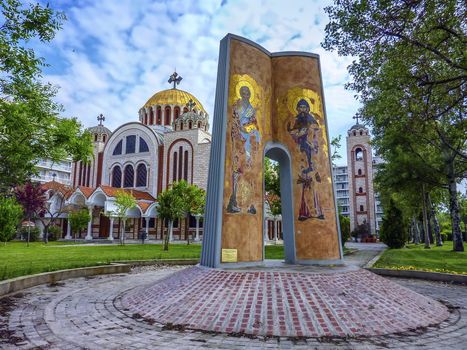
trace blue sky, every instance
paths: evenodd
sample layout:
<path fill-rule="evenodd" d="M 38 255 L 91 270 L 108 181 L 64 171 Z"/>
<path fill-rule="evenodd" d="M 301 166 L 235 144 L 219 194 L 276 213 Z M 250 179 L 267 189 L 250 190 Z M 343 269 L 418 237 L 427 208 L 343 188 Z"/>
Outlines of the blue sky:
<path fill-rule="evenodd" d="M 351 63 L 351 58 L 338 57 L 335 52 L 327 52 L 319 46 L 324 37 L 324 29 L 328 19 L 324 9 L 331 1 L 267 1 L 245 0 L 192 1 L 106 0 L 92 1 L 84 0 L 58 0 L 49 2 L 51 7 L 64 11 L 68 19 L 52 43 L 39 47 L 39 53 L 51 65 L 44 70 L 44 79 L 60 87 L 57 100 L 65 106 L 65 116 L 77 116 L 86 127 L 97 124 L 96 116 L 102 112 L 106 117 L 106 125 L 113 129 L 125 122 L 137 120 L 139 108 L 156 92 L 171 87 L 166 81 L 175 68 L 183 78 L 180 88 L 194 94 L 201 102 L 212 118 L 214 102 L 219 41 L 229 32 L 251 39 L 272 52 L 295 50 L 314 52 L 320 54 L 329 127 L 331 136 L 343 134 L 342 160 L 337 163 L 345 163 L 345 135 L 349 127 L 354 124 L 353 117 L 359 105 L 354 98 L 354 92 L 345 90 L 344 85 L 349 79 L 346 67 Z"/>

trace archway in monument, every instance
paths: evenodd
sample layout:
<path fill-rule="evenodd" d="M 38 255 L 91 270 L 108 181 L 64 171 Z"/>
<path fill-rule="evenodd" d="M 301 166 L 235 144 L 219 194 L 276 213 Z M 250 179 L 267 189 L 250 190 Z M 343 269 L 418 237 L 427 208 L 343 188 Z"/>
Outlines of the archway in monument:
<path fill-rule="evenodd" d="M 291 264 L 295 264 L 296 260 L 295 235 L 294 222 L 293 194 L 292 181 L 291 158 L 290 154 L 286 147 L 279 143 L 268 143 L 264 150 L 264 156 L 278 163 L 279 168 L 281 203 L 282 227 L 282 232 L 284 248 L 284 258 L 286 263 Z M 263 239 L 263 261 L 265 257 L 265 244 Z M 263 213 L 263 218 L 265 218 L 265 213 Z"/>

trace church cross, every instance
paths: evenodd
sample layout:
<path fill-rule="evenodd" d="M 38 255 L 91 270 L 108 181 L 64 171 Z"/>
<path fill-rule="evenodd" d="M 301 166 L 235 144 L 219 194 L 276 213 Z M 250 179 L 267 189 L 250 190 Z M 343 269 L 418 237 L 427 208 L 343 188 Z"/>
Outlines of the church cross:
<path fill-rule="evenodd" d="M 357 115 L 351 118 L 356 119 L 356 124 L 359 124 L 359 120 L 357 119 L 361 118 Z"/>
<path fill-rule="evenodd" d="M 103 114 L 99 114 L 101 115 L 98 115 L 97 120 L 99 121 L 99 125 L 101 126 L 103 125 L 103 121 L 105 121 L 105 116 L 104 118 Z"/>
<path fill-rule="evenodd" d="M 173 83 L 174 84 L 173 89 L 176 89 L 176 85 L 180 84 L 180 83 L 183 78 L 181 76 L 180 77 L 176 71 L 170 76 L 170 77 L 168 81 L 169 83 Z"/>
<path fill-rule="evenodd" d="M 196 101 L 195 103 L 191 98 L 188 103 L 186 103 L 187 108 L 188 106 L 189 111 L 192 111 L 195 105 L 196 105 Z"/>

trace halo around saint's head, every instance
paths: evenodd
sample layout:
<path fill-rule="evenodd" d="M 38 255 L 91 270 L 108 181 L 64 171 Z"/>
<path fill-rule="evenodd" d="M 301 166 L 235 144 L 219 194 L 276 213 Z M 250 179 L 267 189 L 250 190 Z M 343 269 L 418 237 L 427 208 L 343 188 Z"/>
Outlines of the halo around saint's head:
<path fill-rule="evenodd" d="M 261 89 L 253 78 L 246 74 L 242 75 L 235 74 L 231 76 L 230 81 L 229 103 L 232 105 L 240 99 L 242 98 L 240 94 L 240 89 L 245 86 L 249 89 L 250 93 L 250 103 L 254 108 L 258 107 L 261 97 Z"/>
<path fill-rule="evenodd" d="M 293 88 L 288 91 L 287 96 L 287 106 L 289 113 L 293 114 L 293 115 L 297 114 L 297 106 L 300 100 L 304 100 L 308 103 L 310 108 L 310 112 L 311 112 L 317 115 L 321 118 L 323 117 L 321 107 L 321 99 L 319 95 L 314 91 L 309 89 L 297 88 Z"/>

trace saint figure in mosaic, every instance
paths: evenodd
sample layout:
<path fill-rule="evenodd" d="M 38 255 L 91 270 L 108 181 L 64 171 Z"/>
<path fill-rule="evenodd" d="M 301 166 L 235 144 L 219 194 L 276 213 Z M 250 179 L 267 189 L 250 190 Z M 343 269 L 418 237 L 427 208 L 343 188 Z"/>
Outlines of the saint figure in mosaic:
<path fill-rule="evenodd" d="M 250 88 L 246 85 L 237 87 L 240 98 L 232 105 L 232 120 L 230 133 L 232 144 L 232 192 L 226 210 L 230 213 L 237 213 L 242 211 L 237 202 L 238 186 L 238 182 L 244 171 L 244 167 L 251 170 L 252 162 L 252 153 L 256 150 L 261 138 L 256 117 L 256 110 L 251 104 L 250 99 L 252 94 Z M 256 209 L 252 203 L 246 211 L 251 214 L 256 214 Z M 241 145 L 243 149 L 238 149 L 237 145 Z"/>
<path fill-rule="evenodd" d="M 314 182 L 320 183 L 321 179 L 319 174 L 313 161 L 313 156 L 317 155 L 319 151 L 319 142 L 318 137 L 320 128 L 315 115 L 310 110 L 310 105 L 306 99 L 300 99 L 296 106 L 297 116 L 296 114 L 294 124 L 292 127 L 290 121 L 287 125 L 287 130 L 295 142 L 299 147 L 300 152 L 304 155 L 304 164 L 298 177 L 297 184 L 302 184 L 301 200 L 298 219 L 303 221 L 312 218 L 325 219 L 320 204 L 319 195 L 315 188 Z M 310 209 L 307 199 L 311 195 L 312 201 L 312 209 Z"/>

